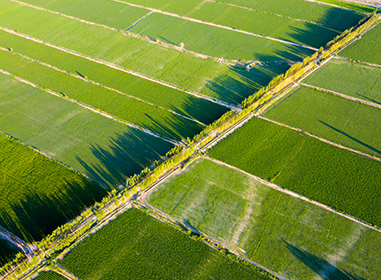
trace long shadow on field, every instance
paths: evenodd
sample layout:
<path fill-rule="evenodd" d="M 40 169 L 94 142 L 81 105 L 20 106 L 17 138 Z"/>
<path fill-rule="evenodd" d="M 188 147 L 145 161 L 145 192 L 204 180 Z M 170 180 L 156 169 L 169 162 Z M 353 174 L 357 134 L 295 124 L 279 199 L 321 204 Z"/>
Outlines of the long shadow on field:
<path fill-rule="evenodd" d="M 289 243 L 285 241 L 283 241 L 288 249 L 298 260 L 302 262 L 323 279 L 338 280 L 365 280 L 365 278 L 353 275 L 347 272 L 340 270 L 336 267 L 325 260 L 314 255 L 308 252 L 303 249 L 300 249 Z"/>
<path fill-rule="evenodd" d="M 69 182 L 64 180 L 53 197 L 42 194 L 31 193 L 16 203 L 0 209 L 0 225 L 27 242 L 31 242 L 39 240 L 67 221 L 77 216 L 85 207 L 89 206 L 102 199 L 107 193 L 102 187 L 82 177 L 80 182 Z"/>
<path fill-rule="evenodd" d="M 135 130 L 131 130 L 129 133 L 117 134 L 117 136 L 110 138 L 108 146 L 102 146 L 95 144 L 91 145 L 91 151 L 98 160 L 98 164 L 91 164 L 82 159 L 78 155 L 76 158 L 86 170 L 86 175 L 102 184 L 105 188 L 115 188 L 125 184 L 127 177 L 140 173 L 142 169 L 150 165 L 168 152 L 173 146 L 173 145 L 160 139 L 151 136 L 145 133 Z"/>
<path fill-rule="evenodd" d="M 364 142 L 363 142 L 356 138 L 351 136 L 343 131 L 336 128 L 324 122 L 325 121 L 318 120 L 319 122 L 333 130 L 348 138 L 357 143 L 377 153 L 381 155 L 381 151 L 369 145 Z"/>
<path fill-rule="evenodd" d="M 265 86 L 276 76 L 284 73 L 290 68 L 289 64 L 283 64 L 268 66 L 256 66 L 249 71 L 231 67 L 228 73 L 219 76 L 212 80 L 207 82 L 201 93 L 214 97 L 222 101 L 232 104 L 238 104 L 248 97 L 256 92 L 261 88 Z M 279 58 L 272 56 L 263 57 L 263 61 L 270 61 L 279 60 Z"/>
<path fill-rule="evenodd" d="M 381 104 L 380 102 L 370 98 L 362 94 L 358 93 L 355 93 L 361 98 L 367 100 L 370 102 L 380 105 L 381 105 Z"/>

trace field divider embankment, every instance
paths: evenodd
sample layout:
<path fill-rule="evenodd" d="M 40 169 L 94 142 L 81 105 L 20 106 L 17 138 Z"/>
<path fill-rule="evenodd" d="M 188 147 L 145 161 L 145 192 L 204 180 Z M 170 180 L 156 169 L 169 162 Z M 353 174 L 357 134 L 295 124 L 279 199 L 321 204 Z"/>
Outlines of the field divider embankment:
<path fill-rule="evenodd" d="M 309 49 L 314 51 L 318 51 L 318 49 L 305 45 L 300 44 L 285 40 L 273 38 L 273 37 L 258 34 L 243 30 L 237 29 L 230 27 L 200 20 L 172 13 L 163 11 L 161 10 L 134 4 L 126 2 L 119 0 L 112 0 L 112 1 L 128 5 L 135 7 L 146 9 L 151 11 L 154 12 L 173 17 L 183 19 L 189 21 L 198 23 L 223 29 L 224 29 L 237 32 L 256 37 L 263 38 L 274 41 L 289 45 L 291 45 L 303 48 Z M 18 1 L 16 0 L 9 0 L 12 1 Z"/>
<path fill-rule="evenodd" d="M 181 144 L 177 141 L 158 134 L 147 129 L 141 127 L 137 125 L 117 118 L 99 109 L 94 108 L 89 106 L 90 105 L 83 104 L 74 99 L 62 95 L 54 91 L 42 87 L 29 81 L 24 79 L 4 70 L 0 69 L 0 73 L 10 76 L 19 81 L 23 83 L 39 89 L 44 91 L 50 94 L 63 99 L 76 104 L 80 106 L 97 114 L 101 115 L 105 117 L 121 123 L 128 126 L 139 130 L 147 134 L 165 141 L 175 145 L 179 145 Z"/>
<path fill-rule="evenodd" d="M 307 2 L 317 3 L 317 4 L 329 6 L 342 9 L 354 12 L 355 10 L 354 10 L 340 6 L 329 3 L 322 2 L 314 0 L 303 0 Z M 365 14 L 367 13 L 360 11 L 356 10 L 356 13 L 357 12 Z"/>
<path fill-rule="evenodd" d="M 238 109 L 238 106 L 233 105 L 222 101 L 193 91 L 183 89 L 175 85 L 150 77 L 146 75 L 114 64 L 100 59 L 93 58 L 81 53 L 59 46 L 53 44 L 16 31 L 11 29 L 0 26 L 0 30 L 4 31 L 6 32 L 47 46 L 85 59 L 99 64 L 104 65 L 122 72 L 162 85 L 188 94 L 198 98 L 206 100 L 224 107 L 230 109 Z"/>
<path fill-rule="evenodd" d="M 336 58 L 334 59 L 338 59 L 348 61 L 356 64 L 360 64 L 369 66 L 379 68 L 381 68 L 381 65 L 367 62 L 363 61 L 355 61 L 349 58 L 343 57 L 338 55 L 334 57 Z"/>
<path fill-rule="evenodd" d="M 52 65 L 49 64 L 29 57 L 23 54 L 13 51 L 12 54 L 18 55 L 27 60 L 33 62 L 35 62 L 41 65 L 52 69 L 59 72 L 81 80 L 85 82 L 91 83 L 95 85 L 99 86 L 108 90 L 113 91 L 121 95 L 123 95 L 129 98 L 134 99 L 147 104 L 151 106 L 156 107 L 162 110 L 168 111 L 170 113 L 181 117 L 188 120 L 195 122 L 204 126 L 206 126 L 206 124 L 192 118 L 183 115 L 174 111 L 155 104 L 142 99 L 135 96 L 130 95 L 118 90 L 104 85 L 94 81 L 72 73 L 61 69 Z M 0 47 L 0 50 L 2 51 L 11 52 L 9 51 L 11 50 Z"/>
<path fill-rule="evenodd" d="M 350 151 L 355 153 L 381 162 L 381 158 L 370 155 L 347 147 L 336 143 L 317 136 L 302 130 L 302 129 L 297 128 L 278 122 L 267 118 L 260 115 L 257 116 L 259 118 L 270 122 L 287 128 L 304 134 L 311 137 L 333 146 L 335 146 L 342 149 Z"/>
<path fill-rule="evenodd" d="M 222 2 L 218 2 L 214 0 L 209 0 L 207 1 L 221 4 L 237 8 L 247 10 L 264 14 L 266 14 L 279 17 L 288 19 L 301 22 L 312 24 L 324 27 L 333 31 L 340 32 L 335 27 L 331 26 L 321 23 L 313 21 L 303 20 L 305 19 L 299 19 L 288 16 L 283 15 L 269 12 L 252 8 L 237 5 L 229 3 Z"/>
<path fill-rule="evenodd" d="M 226 163 L 212 158 L 206 157 L 204 157 L 219 164 L 230 168 L 240 172 L 250 177 L 263 184 L 276 190 L 296 198 L 298 198 L 302 200 L 317 206 L 324 209 L 355 222 L 373 230 L 375 230 L 381 233 L 381 229 L 372 226 L 368 224 L 349 215 L 339 212 L 328 206 L 298 194 L 289 190 L 283 188 L 273 183 L 271 183 L 263 179 L 252 174 L 230 165 Z M 263 118 L 266 120 L 268 119 Z"/>
<path fill-rule="evenodd" d="M 305 83 L 300 83 L 300 85 L 324 92 L 326 92 L 343 98 L 346 99 L 364 104 L 365 105 L 366 105 L 380 109 L 381 109 L 381 104 L 378 104 L 373 102 L 365 101 L 365 100 L 350 96 L 330 90 L 315 86 L 310 85 Z"/>

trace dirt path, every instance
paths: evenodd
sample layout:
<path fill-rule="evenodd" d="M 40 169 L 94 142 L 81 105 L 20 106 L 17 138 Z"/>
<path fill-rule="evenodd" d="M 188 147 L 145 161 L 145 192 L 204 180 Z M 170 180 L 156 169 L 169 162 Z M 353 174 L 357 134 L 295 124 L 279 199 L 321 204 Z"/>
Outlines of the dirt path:
<path fill-rule="evenodd" d="M 9 242 L 24 252 L 28 259 L 32 257 L 33 255 L 33 249 L 27 243 L 10 232 L 4 228 L 0 226 L 0 238 L 7 240 Z"/>
<path fill-rule="evenodd" d="M 284 44 L 291 45 L 316 51 L 318 51 L 318 49 L 308 46 L 292 42 L 271 37 L 253 33 L 247 31 L 225 26 L 191 18 L 185 16 L 181 16 L 173 13 L 167 12 L 152 8 L 139 5 L 126 2 L 119 0 L 112 0 L 112 1 L 124 4 L 135 7 L 146 9 L 151 11 L 154 12 L 173 17 L 178 18 L 184 19 L 185 20 L 202 24 L 219 28 L 237 32 L 256 37 L 264 38 L 270 40 L 279 42 Z M 17 1 L 15 0 L 10 0 L 13 1 Z"/>
<path fill-rule="evenodd" d="M 324 92 L 326 92 L 339 96 L 343 98 L 357 102 L 370 106 L 380 109 L 381 109 L 381 105 L 361 99 L 350 96 L 340 93 L 330 90 L 319 87 L 314 86 L 304 83 L 300 83 L 300 85 L 314 89 Z"/>
<path fill-rule="evenodd" d="M 87 105 L 81 103 L 76 100 L 70 98 L 64 97 L 58 93 L 53 91 L 52 90 L 43 88 L 38 85 L 31 82 L 22 78 L 16 76 L 9 72 L 0 69 L 0 73 L 10 76 L 19 81 L 26 84 L 39 89 L 55 96 L 76 104 L 80 106 L 97 114 L 101 115 L 105 117 L 121 123 L 128 126 L 139 130 L 147 134 L 155 137 L 175 145 L 181 145 L 178 141 L 162 136 L 149 130 L 129 122 L 121 120 L 111 115 L 106 112 L 96 109 L 93 108 Z"/>

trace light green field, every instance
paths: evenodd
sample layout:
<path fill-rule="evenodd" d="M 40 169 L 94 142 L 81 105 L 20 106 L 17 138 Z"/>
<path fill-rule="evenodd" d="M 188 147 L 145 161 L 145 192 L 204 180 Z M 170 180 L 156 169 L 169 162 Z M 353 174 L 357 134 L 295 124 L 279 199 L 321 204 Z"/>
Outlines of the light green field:
<path fill-rule="evenodd" d="M 378 104 L 381 104 L 381 84 L 379 81 L 381 77 L 381 68 L 351 62 L 339 59 L 331 59 L 329 62 L 306 78 L 303 82 L 311 85 L 334 91 Z"/>
<path fill-rule="evenodd" d="M 204 126 L 196 122 L 175 114 L 169 111 L 127 96 L 122 94 L 88 82 L 69 75 L 46 66 L 26 59 L 21 56 L 8 51 L 0 51 L 0 69 L 4 70 L 35 84 L 58 93 L 94 108 L 99 109 L 121 120 L 134 124 L 163 136 L 176 140 L 185 139 L 198 133 L 202 130 Z"/>
<path fill-rule="evenodd" d="M 356 41 L 340 52 L 340 56 L 346 57 L 351 59 L 381 65 L 381 51 L 379 47 L 381 43 L 381 25 L 379 24 L 362 36 L 361 40 Z"/>
<path fill-rule="evenodd" d="M 0 3 L 5 13 L 0 17 L 0 25 L 46 41 L 56 45 L 62 46 L 93 57 L 104 60 L 135 71 L 170 83 L 185 89 L 196 91 L 228 102 L 239 99 L 238 103 L 258 89 L 258 84 L 267 84 L 271 78 L 267 74 L 267 68 L 259 68 L 250 73 L 242 73 L 211 60 L 207 60 L 174 50 L 165 48 L 97 26 L 90 25 L 47 12 L 40 11 L 5 0 L 1 0 Z M 296 57 L 291 52 L 271 54 L 276 60 Z M 281 66 L 277 70 L 283 72 L 285 66 Z M 299 55 L 298 61 L 305 56 Z M 259 78 L 255 72 L 260 72 Z M 31 20 L 36 24 L 30 25 Z"/>
<path fill-rule="evenodd" d="M 288 0 L 290 1 L 276 0 L 271 1 L 263 0 L 254 1 L 248 0 L 221 0 L 218 2 L 229 3 L 244 7 L 255 9 L 255 10 L 267 12 L 303 20 L 315 22 L 329 26 L 339 30 L 345 30 L 357 24 L 360 19 L 364 16 L 363 14 L 355 11 L 351 11 L 325 5 L 302 0 Z"/>
<path fill-rule="evenodd" d="M 147 199 L 150 204 L 169 215 L 190 225 L 204 233 L 234 248 L 238 247 L 244 250 L 249 258 L 288 279 L 376 279 L 381 272 L 381 262 L 377 254 L 381 248 L 381 233 L 366 227 L 302 200 L 293 197 L 275 190 L 238 171 L 206 159 L 201 159 L 192 164 L 186 171 L 168 180 L 155 190 Z"/>
<path fill-rule="evenodd" d="M 0 164 L 0 225 L 27 242 L 32 242 L 40 239 L 50 233 L 58 226 L 75 217 L 86 207 L 103 198 L 108 193 L 97 184 L 68 169 L 57 162 L 50 160 L 6 135 L 0 133 L 0 153 L 1 157 Z"/>
<path fill-rule="evenodd" d="M 39 272 L 38 277 L 37 277 L 33 279 L 42 280 L 64 280 L 68 279 L 52 271 L 41 271 L 43 272 Z"/>
<path fill-rule="evenodd" d="M 269 279 L 252 268 L 229 259 L 225 254 L 214 249 L 199 241 L 194 240 L 168 225 L 135 208 L 132 208 L 94 234 L 84 240 L 76 247 L 69 252 L 59 263 L 82 280 L 99 280 L 108 279 L 112 280 L 139 279 L 228 279 L 234 280 L 245 279 Z"/>
<path fill-rule="evenodd" d="M 23 54 L 29 57 L 46 63 L 79 76 L 86 77 L 101 84 L 152 103 L 207 124 L 211 123 L 224 113 L 228 109 L 203 99 L 198 98 L 184 92 L 144 79 L 86 59 L 62 51 L 0 30 L 0 46 L 6 49 L 11 49 L 15 52 Z"/>
<path fill-rule="evenodd" d="M 290 126 L 301 129 L 320 137 L 362 152 L 381 157 L 381 110 L 377 108 L 369 106 L 333 95 L 306 87 L 301 87 L 273 106 L 263 113 L 265 117 Z"/>
<path fill-rule="evenodd" d="M 285 188 L 340 211 L 359 218 L 377 226 L 381 225 L 381 171 L 381 162 L 354 153 L 334 146 L 290 129 L 258 118 L 254 118 L 232 134 L 221 141 L 208 152 L 210 156 Z"/>
<path fill-rule="evenodd" d="M 15 80 L 8 76 L 0 74 L 0 131 L 10 134 L 23 142 L 35 147 L 52 157 L 111 187 L 116 187 L 125 182 L 125 178 L 139 172 L 145 167 L 150 165 L 162 155 L 172 148 L 172 145 L 159 139 L 137 130 L 99 115 L 61 98 L 53 96 L 47 93 Z"/>

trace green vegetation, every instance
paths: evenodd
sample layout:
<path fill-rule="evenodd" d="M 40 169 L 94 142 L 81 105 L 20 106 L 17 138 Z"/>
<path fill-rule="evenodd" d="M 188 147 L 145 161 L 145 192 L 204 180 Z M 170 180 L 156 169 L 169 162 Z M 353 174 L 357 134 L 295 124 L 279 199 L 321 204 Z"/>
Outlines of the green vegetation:
<path fill-rule="evenodd" d="M 64 257 L 62 265 L 81 279 L 110 279 L 114 280 L 121 279 L 205 279 L 209 278 L 216 279 L 266 279 L 266 277 L 259 274 L 252 268 L 235 262 L 228 258 L 223 253 L 211 248 L 202 242 L 193 240 L 186 235 L 148 215 L 134 208 L 128 211 L 94 234 L 87 238 Z"/>
<path fill-rule="evenodd" d="M 339 8 L 301 0 L 292 0 L 288 1 L 278 0 L 271 1 L 263 0 L 254 1 L 246 0 L 219 0 L 219 2 L 225 3 L 229 3 L 262 11 L 304 20 L 315 22 L 329 26 L 342 31 L 355 25 L 364 15 L 361 13 L 354 11 L 350 11 Z"/>
<path fill-rule="evenodd" d="M 221 96 L 220 100 L 235 100 L 239 99 L 236 103 L 240 102 L 254 91 L 267 83 L 274 76 L 268 77 L 266 67 L 260 67 L 253 72 L 249 73 L 238 71 L 221 64 L 172 49 L 166 48 L 110 30 L 97 26 L 90 25 L 57 15 L 27 7 L 4 0 L 0 0 L 4 13 L 0 19 L 0 26 L 7 27 L 54 44 L 68 48 L 95 58 L 101 59 L 149 76 L 159 79 L 186 89 L 202 93 L 213 97 Z M 273 59 L 300 60 L 306 56 L 301 55 L 296 57 L 292 52 L 272 54 Z M 33 26 L 28 23 L 36 19 L 40 19 Z M 278 67 L 271 67 L 271 69 L 277 68 L 281 70 L 285 69 L 285 65 Z M 256 72 L 263 72 L 257 79 Z M 67 36 L 60 36 L 63 32 Z"/>
<path fill-rule="evenodd" d="M 213 2 L 207 2 L 202 5 L 200 9 L 196 9 L 187 16 L 209 22 L 251 32 L 253 33 L 285 40 L 317 48 L 324 45 L 334 37 L 339 34 L 339 31 L 309 22 L 305 22 L 286 17 L 281 17 L 271 14 L 255 10 L 244 9 Z M 266 58 L 268 55 L 263 54 Z"/>
<path fill-rule="evenodd" d="M 300 54 L 305 54 L 309 55 L 314 52 L 302 48 L 294 47 L 264 38 L 257 37 L 230 30 L 190 21 L 185 19 L 172 17 L 158 13 L 153 13 L 141 21 L 131 29 L 129 31 L 171 44 L 179 46 L 181 42 L 185 44 L 185 49 L 216 57 L 222 57 L 227 59 L 266 60 L 273 60 L 272 54 L 281 52 L 285 53 L 288 52 L 294 54 L 297 59 Z M 315 36 L 306 36 L 305 40 L 296 40 L 291 36 L 286 36 L 296 29 L 309 34 L 313 33 L 313 27 L 309 27 L 310 24 L 247 10 L 237 9 L 243 15 L 232 12 L 232 16 L 226 19 L 232 18 L 241 23 L 242 27 L 230 19 L 228 26 L 235 26 L 235 28 L 247 30 L 259 34 L 292 41 L 303 44 L 311 45 L 315 47 L 320 47 L 335 37 L 339 33 L 320 26 L 315 26 L 317 37 L 320 39 L 314 39 Z M 197 15 L 193 17 L 207 21 L 209 20 L 211 15 L 214 14 L 220 21 L 214 20 L 213 22 L 219 24 L 227 23 L 225 17 L 221 19 L 222 12 L 216 8 L 221 7 L 226 10 L 230 6 L 220 5 L 214 8 L 215 3 L 209 2 L 205 5 L 212 5 L 211 9 L 203 10 L 198 10 L 201 16 Z M 307 38 L 312 38 L 312 41 L 308 41 Z M 268 21 L 268 25 L 263 23 Z"/>
<path fill-rule="evenodd" d="M 351 277 L 355 279 L 375 279 L 381 272 L 380 259 L 376 256 L 381 248 L 381 233 L 373 230 L 302 200 L 293 197 L 273 189 L 238 171 L 206 159 L 200 159 L 195 162 L 182 173 L 170 179 L 159 187 L 149 196 L 148 201 L 151 205 L 178 220 L 195 228 L 205 234 L 234 248 L 238 247 L 244 250 L 249 258 L 288 279 L 313 279 L 330 265 L 334 269 L 327 271 L 327 279 L 347 279 Z"/>
<path fill-rule="evenodd" d="M 362 36 L 361 40 L 357 40 L 342 51 L 340 53 L 341 56 L 356 60 L 372 63 L 376 64 L 381 65 L 381 59 L 379 47 L 381 43 L 381 25 L 379 24 Z"/>
<path fill-rule="evenodd" d="M 362 152 L 381 157 L 381 110 L 377 108 L 369 106 L 333 95 L 306 87 L 301 87 L 276 104 L 269 108 L 263 115 L 268 118 L 305 131 L 320 137 Z"/>
<path fill-rule="evenodd" d="M 37 277 L 33 279 L 40 280 L 66 280 L 66 278 L 65 277 L 58 274 L 52 271 L 41 271 L 40 273 L 39 271 L 38 277 Z"/>
<path fill-rule="evenodd" d="M 319 2 L 322 2 L 335 5 L 341 7 L 358 11 L 363 12 L 370 13 L 374 11 L 376 9 L 365 5 L 363 5 L 359 4 L 359 2 L 355 3 L 347 1 L 333 0 L 319 0 Z"/>
<path fill-rule="evenodd" d="M 0 130 L 11 135 L 32 146 L 36 147 L 51 157 L 60 161 L 98 181 L 111 187 L 117 187 L 125 183 L 125 178 L 139 172 L 144 168 L 150 165 L 171 149 L 173 145 L 145 133 L 109 119 L 85 109 L 80 106 L 17 81 L 8 76 L 0 74 Z"/>
<path fill-rule="evenodd" d="M 29 242 L 38 240 L 50 233 L 58 226 L 77 215 L 87 206 L 92 204 L 106 195 L 106 191 L 96 184 L 84 178 L 77 173 L 70 170 L 56 162 L 48 159 L 22 144 L 3 134 L 0 134 L 0 152 L 1 156 L 0 169 L 0 189 L 1 196 L 0 211 L 0 225 L 21 238 Z"/>
<path fill-rule="evenodd" d="M 297 132 L 261 119 L 255 118 L 223 140 L 209 152 L 211 156 L 223 161 L 280 186 L 341 211 L 357 217 L 377 226 L 381 226 L 381 205 L 380 200 L 381 190 L 380 186 L 381 182 L 381 163 L 372 159 L 344 150 Z"/>
<path fill-rule="evenodd" d="M 26 59 L 20 56 L 7 51 L 0 51 L 0 68 L 35 84 L 61 94 L 66 97 L 76 100 L 80 102 L 108 113 L 120 119 L 150 130 L 173 139 L 185 139 L 201 131 L 203 126 L 193 121 L 189 120 L 157 107 L 129 97 L 119 93 L 74 77 L 58 71 L 54 69 Z"/>
<path fill-rule="evenodd" d="M 198 98 L 184 92 L 141 78 L 135 76 L 118 70 L 56 49 L 0 30 L 0 46 L 6 49 L 11 49 L 15 52 L 20 53 L 34 59 L 51 65 L 75 75 L 82 77 L 86 77 L 91 80 L 144 100 L 171 110 L 199 121 L 208 125 L 224 113 L 227 109 L 204 99 Z"/>
<path fill-rule="evenodd" d="M 367 101 L 379 104 L 381 104 L 381 84 L 378 82 L 381 77 L 381 68 L 375 67 L 343 60 L 339 59 L 331 59 L 328 63 L 308 77 L 302 82 L 322 88 L 334 91 Z"/>
<path fill-rule="evenodd" d="M 1 238 L 0 239 L 0 267 L 2 266 L 14 258 L 19 251 L 20 253 L 19 249 L 10 244 L 9 242 Z"/>

